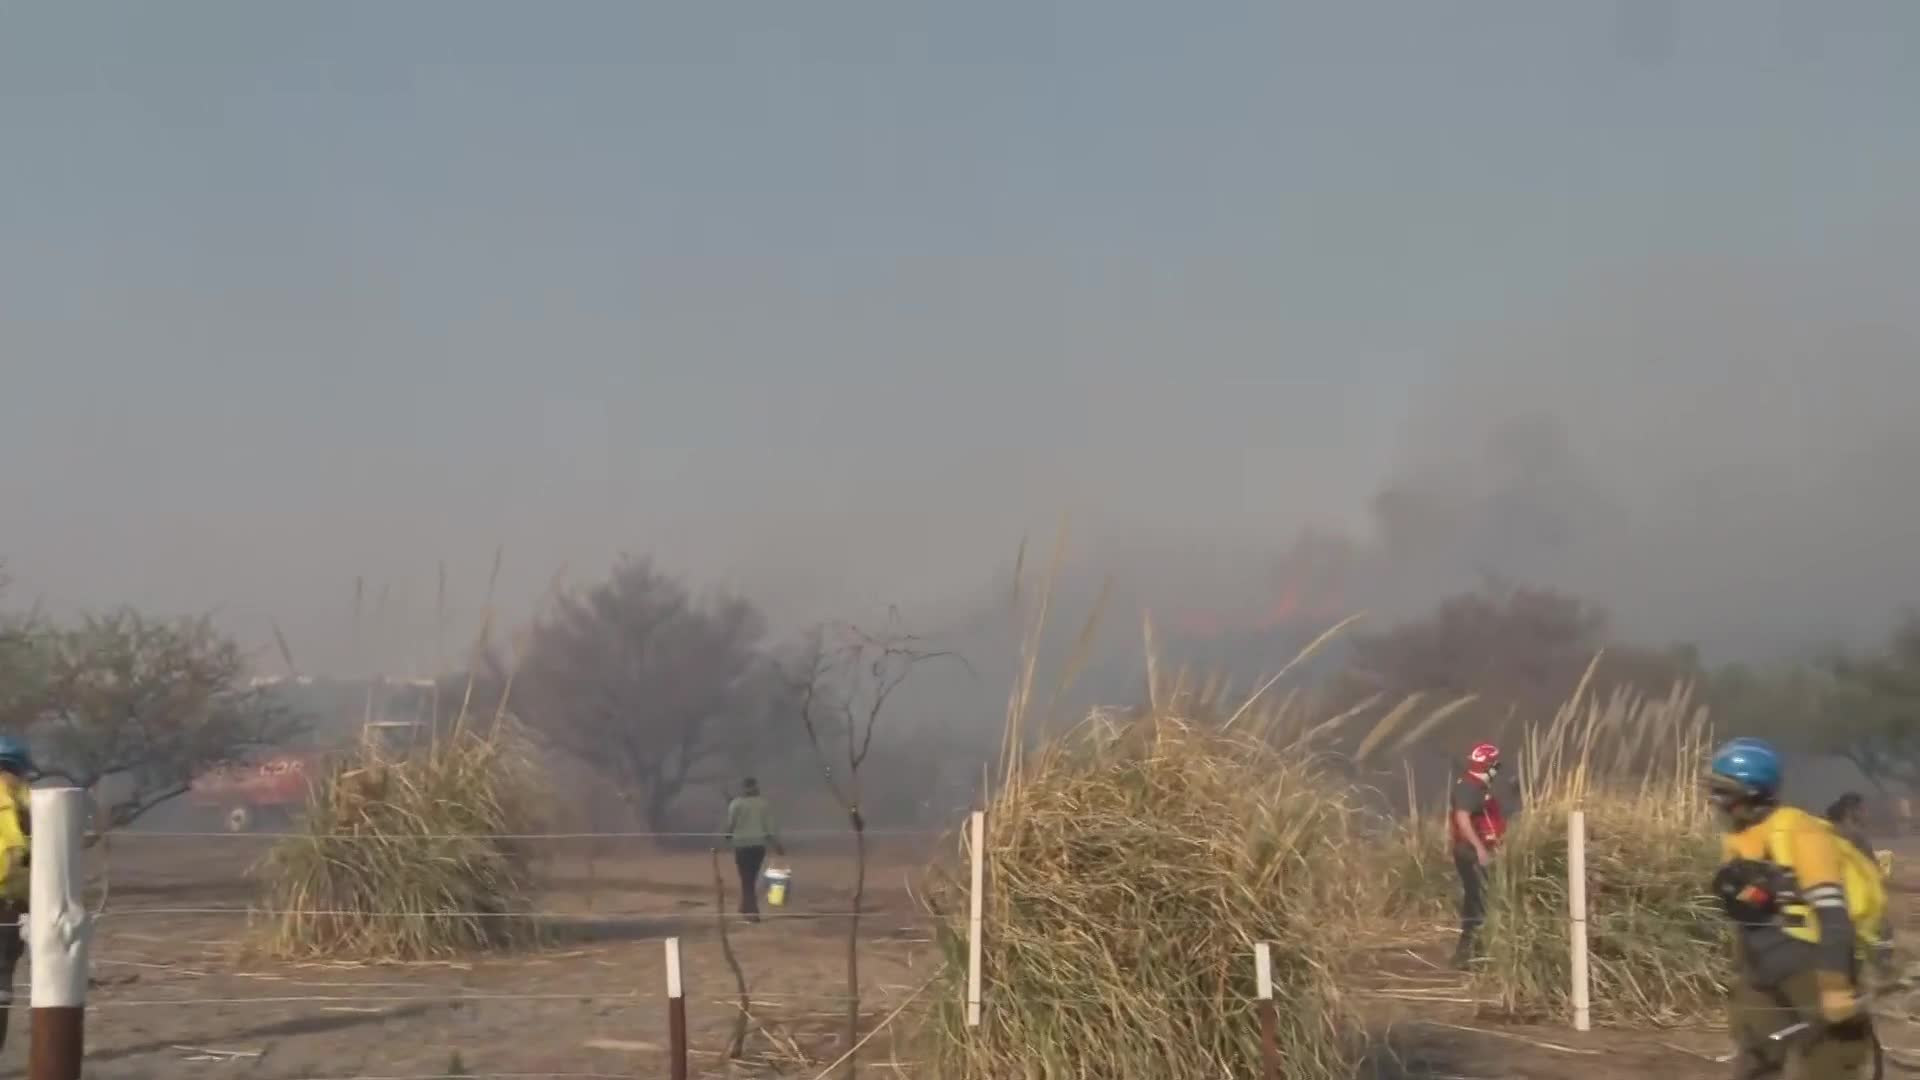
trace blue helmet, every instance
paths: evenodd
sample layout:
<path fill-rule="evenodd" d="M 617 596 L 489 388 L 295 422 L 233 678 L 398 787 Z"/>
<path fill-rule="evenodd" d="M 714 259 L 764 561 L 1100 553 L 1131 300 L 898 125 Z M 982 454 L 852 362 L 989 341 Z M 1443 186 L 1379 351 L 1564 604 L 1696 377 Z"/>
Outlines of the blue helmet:
<path fill-rule="evenodd" d="M 25 776 L 34 771 L 33 759 L 27 741 L 16 736 L 0 734 L 0 767 Z"/>
<path fill-rule="evenodd" d="M 1737 738 L 1721 746 L 1713 755 L 1710 768 L 1710 782 L 1715 789 L 1729 795 L 1740 795 L 1752 799 L 1771 799 L 1777 796 L 1782 783 L 1783 771 L 1780 755 L 1770 743 L 1756 738 Z"/>

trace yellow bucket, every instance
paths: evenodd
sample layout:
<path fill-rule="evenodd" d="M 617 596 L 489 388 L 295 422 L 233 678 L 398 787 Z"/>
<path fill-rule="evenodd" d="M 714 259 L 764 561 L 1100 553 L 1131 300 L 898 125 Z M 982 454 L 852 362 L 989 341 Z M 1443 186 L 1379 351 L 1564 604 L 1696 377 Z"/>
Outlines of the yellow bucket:
<path fill-rule="evenodd" d="M 770 868 L 763 873 L 767 884 L 766 900 L 770 907 L 783 907 L 786 903 L 791 875 L 791 870 L 783 868 Z"/>

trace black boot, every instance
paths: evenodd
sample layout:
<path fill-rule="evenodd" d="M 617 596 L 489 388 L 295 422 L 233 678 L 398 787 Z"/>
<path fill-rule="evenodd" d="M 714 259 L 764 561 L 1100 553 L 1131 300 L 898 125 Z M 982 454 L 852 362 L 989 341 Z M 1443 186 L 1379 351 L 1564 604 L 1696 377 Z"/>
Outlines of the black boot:
<path fill-rule="evenodd" d="M 1453 956 L 1452 964 L 1455 969 L 1463 971 L 1470 969 L 1473 960 L 1477 958 L 1478 952 L 1474 932 L 1468 929 L 1463 929 L 1460 934 L 1457 946 Z"/>

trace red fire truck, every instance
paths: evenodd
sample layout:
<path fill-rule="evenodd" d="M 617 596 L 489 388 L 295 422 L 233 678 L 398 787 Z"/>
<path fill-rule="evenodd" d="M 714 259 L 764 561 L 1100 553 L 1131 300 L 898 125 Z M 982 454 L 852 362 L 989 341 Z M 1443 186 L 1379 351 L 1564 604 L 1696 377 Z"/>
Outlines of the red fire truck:
<path fill-rule="evenodd" d="M 188 797 L 193 804 L 222 814 L 227 831 L 246 832 L 264 819 L 286 821 L 306 805 L 312 781 L 320 775 L 322 756 L 317 753 L 280 752 L 249 763 L 229 765 L 209 771 L 193 780 Z"/>
<path fill-rule="evenodd" d="M 281 750 L 244 762 L 209 770 L 193 780 L 187 796 L 192 804 L 220 814 L 228 832 L 246 832 L 265 821 L 288 824 L 307 804 L 313 785 L 323 779 L 331 754 L 318 750 Z M 398 757 L 418 745 L 424 724 L 413 720 L 376 720 L 363 723 L 360 734 L 362 752 L 373 751 Z M 351 747 L 343 747 L 340 753 L 352 753 Z"/>

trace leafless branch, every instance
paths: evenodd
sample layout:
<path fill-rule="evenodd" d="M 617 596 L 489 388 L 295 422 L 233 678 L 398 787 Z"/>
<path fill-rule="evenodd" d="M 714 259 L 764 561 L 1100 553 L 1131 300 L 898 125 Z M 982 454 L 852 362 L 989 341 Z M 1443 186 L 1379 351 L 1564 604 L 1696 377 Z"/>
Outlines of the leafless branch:
<path fill-rule="evenodd" d="M 734 978 L 738 997 L 736 1017 L 727 1053 L 729 1061 L 743 1058 L 746 1037 L 751 1015 L 751 1000 L 745 976 L 732 947 L 729 933 L 725 897 L 725 886 L 718 849 L 710 849 L 715 893 L 716 924 L 723 957 Z"/>
<path fill-rule="evenodd" d="M 951 652 L 930 649 L 899 626 L 898 613 L 890 614 L 888 633 L 875 636 L 848 624 L 833 628 L 838 645 L 828 646 L 828 627 L 817 627 L 808 634 L 802 669 L 796 687 L 801 724 L 819 762 L 826 785 L 847 816 L 855 844 L 855 878 L 846 948 L 847 980 L 847 1051 L 843 1075 L 850 1080 L 857 1075 L 860 1019 L 859 939 L 867 873 L 866 824 L 862 809 L 861 771 L 871 751 L 875 735 L 896 694 L 920 664 L 939 659 L 960 659 Z M 836 779 L 827 746 L 827 734 L 845 740 L 846 776 Z M 839 730 L 824 734 L 819 717 L 832 714 Z"/>

